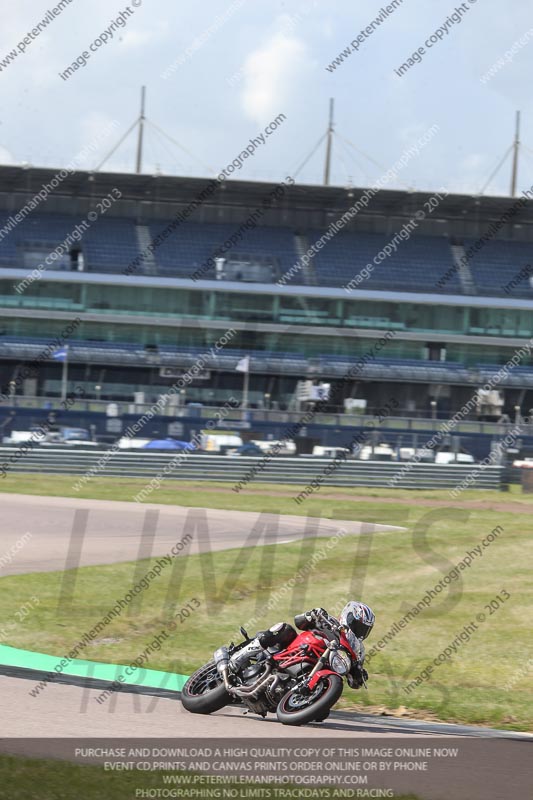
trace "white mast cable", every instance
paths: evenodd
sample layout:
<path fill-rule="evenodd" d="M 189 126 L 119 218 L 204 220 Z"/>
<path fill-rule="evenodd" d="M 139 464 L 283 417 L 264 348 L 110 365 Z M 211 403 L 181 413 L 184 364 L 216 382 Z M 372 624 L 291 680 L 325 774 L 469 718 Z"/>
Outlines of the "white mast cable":
<path fill-rule="evenodd" d="M 174 139 L 155 123 L 148 119 L 147 118 L 146 122 L 164 136 L 171 142 L 199 164 L 206 170 L 211 174 L 215 174 L 216 171 L 210 166 L 205 164 L 194 154 L 188 150 L 176 140 Z"/>
<path fill-rule="evenodd" d="M 135 121 L 118 142 L 112 149 L 98 166 L 94 170 L 94 172 L 99 172 L 104 165 L 111 157 L 121 145 L 138 124 L 140 119 L 136 119 Z"/>
<path fill-rule="evenodd" d="M 483 195 L 486 189 L 490 184 L 493 179 L 502 167 L 508 157 L 513 151 L 514 147 L 514 143 L 506 150 L 505 154 L 494 170 L 491 174 L 486 182 L 478 194 Z"/>
<path fill-rule="evenodd" d="M 328 131 L 326 131 L 321 137 L 316 145 L 298 168 L 293 172 L 288 173 L 295 178 L 316 152 L 328 135 Z"/>

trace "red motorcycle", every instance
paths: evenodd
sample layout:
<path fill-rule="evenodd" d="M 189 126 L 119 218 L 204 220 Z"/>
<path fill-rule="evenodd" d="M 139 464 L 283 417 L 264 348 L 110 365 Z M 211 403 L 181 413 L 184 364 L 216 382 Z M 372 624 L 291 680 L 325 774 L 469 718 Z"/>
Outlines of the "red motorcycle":
<path fill-rule="evenodd" d="M 182 690 L 181 700 L 185 709 L 193 713 L 210 714 L 228 705 L 241 703 L 250 711 L 265 717 L 268 712 L 276 712 L 279 721 L 290 726 L 323 721 L 342 694 L 344 678 L 353 689 L 365 684 L 366 672 L 362 669 L 359 659 L 360 645 L 354 634 L 321 609 L 315 609 L 312 613 L 297 615 L 294 622 L 302 632 L 298 634 L 294 628 L 286 623 L 279 623 L 267 631 L 260 632 L 252 640 L 241 627 L 244 642 L 217 649 L 213 660 L 196 671 L 188 680 Z"/>

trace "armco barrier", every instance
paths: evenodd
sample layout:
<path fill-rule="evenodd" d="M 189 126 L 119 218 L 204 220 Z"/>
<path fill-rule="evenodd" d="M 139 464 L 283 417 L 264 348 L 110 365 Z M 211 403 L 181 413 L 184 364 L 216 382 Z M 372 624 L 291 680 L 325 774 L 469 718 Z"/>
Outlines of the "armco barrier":
<path fill-rule="evenodd" d="M 0 452 L 0 477 L 3 465 L 7 473 L 23 472 L 80 476 L 92 470 L 95 477 L 113 476 L 150 479 L 160 474 L 164 477 L 176 480 L 202 481 L 209 480 L 246 484 L 246 474 L 258 469 L 250 482 L 288 483 L 306 485 L 319 476 L 323 476 L 323 486 L 356 487 L 386 487 L 396 474 L 403 475 L 395 484 L 396 488 L 430 489 L 453 488 L 471 475 L 471 488 L 484 489 L 504 489 L 504 468 L 495 466 L 483 467 L 460 464 L 454 465 L 414 464 L 402 474 L 407 462 L 344 461 L 329 475 L 324 474 L 325 469 L 334 465 L 332 459 L 276 457 L 268 461 L 257 457 L 236 457 L 186 454 L 179 462 L 176 453 L 116 451 L 100 470 L 97 462 L 106 458 L 106 451 L 82 450 L 71 450 L 56 448 L 36 448 L 23 454 L 17 447 L 1 447 Z M 168 467 L 174 459 L 173 468 Z M 164 474 L 165 467 L 170 470 Z"/>

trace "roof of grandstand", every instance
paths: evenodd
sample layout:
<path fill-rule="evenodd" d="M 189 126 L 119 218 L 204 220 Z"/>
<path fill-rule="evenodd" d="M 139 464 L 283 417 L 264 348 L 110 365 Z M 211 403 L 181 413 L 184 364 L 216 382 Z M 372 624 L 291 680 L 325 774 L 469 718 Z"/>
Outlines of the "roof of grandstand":
<path fill-rule="evenodd" d="M 69 173 L 60 179 L 59 184 L 47 198 L 47 210 L 54 211 L 54 199 L 61 197 L 85 199 L 101 197 L 119 185 L 125 199 L 163 204 L 184 204 L 196 198 L 213 177 L 196 178 L 124 173 L 80 171 Z M 294 184 L 288 194 L 289 204 L 293 209 L 341 213 L 355 203 L 366 187 L 352 187 Z M 516 198 L 459 194 L 450 194 L 439 203 L 438 217 L 453 220 L 488 221 L 498 219 L 516 203 Z M 62 168 L 53 169 L 28 166 L 0 166 L 0 206 L 11 211 L 13 195 L 33 196 L 60 174 Z M 270 189 L 276 187 L 274 183 L 232 180 L 221 183 L 220 188 L 206 201 L 206 205 L 236 208 L 243 206 L 247 208 L 261 202 Z M 385 189 L 374 195 L 368 209 L 359 213 L 366 216 L 407 216 L 420 207 L 431 192 L 410 191 Z M 533 201 L 517 209 L 515 223 L 533 223 Z"/>

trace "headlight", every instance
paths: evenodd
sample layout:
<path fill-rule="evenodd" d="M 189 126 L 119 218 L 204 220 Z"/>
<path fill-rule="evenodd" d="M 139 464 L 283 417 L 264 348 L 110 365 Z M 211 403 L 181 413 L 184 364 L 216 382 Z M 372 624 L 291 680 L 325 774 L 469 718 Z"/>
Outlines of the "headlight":
<path fill-rule="evenodd" d="M 330 657 L 329 659 L 331 668 L 341 675 L 347 674 L 351 669 L 352 663 L 348 654 L 341 650 L 330 652 Z"/>

